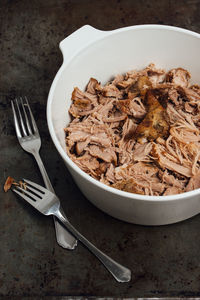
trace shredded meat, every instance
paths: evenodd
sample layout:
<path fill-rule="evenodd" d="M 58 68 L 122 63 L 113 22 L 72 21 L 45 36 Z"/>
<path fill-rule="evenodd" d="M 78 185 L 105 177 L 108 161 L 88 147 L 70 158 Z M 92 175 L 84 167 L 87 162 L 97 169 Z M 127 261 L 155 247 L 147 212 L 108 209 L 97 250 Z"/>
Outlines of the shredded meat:
<path fill-rule="evenodd" d="M 190 85 L 190 73 L 182 68 L 177 68 L 167 71 L 156 68 L 153 63 L 142 70 L 132 70 L 123 75 L 119 74 L 104 86 L 94 78 L 90 79 L 84 92 L 77 87 L 74 88 L 72 95 L 72 103 L 69 110 L 71 121 L 65 129 L 67 152 L 69 156 L 82 170 L 103 183 L 127 192 L 145 195 L 171 195 L 181 193 L 200 188 L 200 85 Z M 9 188 L 9 180 L 6 188 Z"/>
<path fill-rule="evenodd" d="M 21 181 L 18 181 L 18 182 L 13 178 L 9 176 L 8 176 L 4 184 L 4 192 L 8 192 L 8 190 L 10 190 L 13 185 L 15 186 L 19 186 L 24 189 L 26 190 L 27 186 L 25 182 Z"/>
<path fill-rule="evenodd" d="M 173 69 L 168 72 L 166 76 L 166 81 L 170 82 L 178 86 L 186 87 L 188 86 L 190 77 L 191 77 L 189 72 L 188 71 L 181 68 L 176 68 L 178 69 Z"/>
<path fill-rule="evenodd" d="M 10 191 L 10 189 L 12 186 L 15 180 L 13 180 L 15 179 L 9 176 L 6 180 L 5 184 L 4 185 L 4 192 L 7 192 L 9 189 Z"/>
<path fill-rule="evenodd" d="M 197 174 L 191 177 L 187 186 L 186 187 L 186 191 L 189 191 L 200 188 L 200 173 L 197 173 Z"/>

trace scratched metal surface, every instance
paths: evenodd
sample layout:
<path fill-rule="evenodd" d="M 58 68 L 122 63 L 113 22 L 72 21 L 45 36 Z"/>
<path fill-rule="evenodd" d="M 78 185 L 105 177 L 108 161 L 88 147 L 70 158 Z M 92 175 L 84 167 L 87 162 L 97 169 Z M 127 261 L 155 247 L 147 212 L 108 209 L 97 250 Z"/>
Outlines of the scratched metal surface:
<path fill-rule="evenodd" d="M 200 215 L 178 224 L 161 227 L 147 227 L 124 223 L 106 215 L 89 203 L 77 188 L 50 140 L 47 127 L 45 110 L 48 92 L 52 81 L 62 61 L 58 45 L 61 40 L 84 24 L 90 24 L 99 29 L 108 30 L 130 25 L 148 23 L 175 25 L 200 32 L 200 1 L 155 1 L 107 0 L 41 1 L 7 1 L 1 0 L 0 5 L 0 166 L 1 173 L 0 182 L 0 297 L 20 298 L 31 296 L 33 300 L 44 296 L 50 299 L 67 299 L 63 296 L 86 297 L 92 296 L 101 297 L 183 297 L 196 297 L 200 295 Z M 65 210 L 71 221 L 89 240 L 112 257 L 132 270 L 132 279 L 130 283 L 121 284 L 116 282 L 98 261 L 80 244 L 74 252 L 65 251 L 56 244 L 52 219 L 42 216 L 11 193 L 4 194 L 2 187 L 8 174 L 18 179 L 27 178 L 42 183 L 38 169 L 31 156 L 24 152 L 18 145 L 12 123 L 10 100 L 21 95 L 27 95 L 29 99 L 40 130 L 42 141 L 41 155 L 56 191 L 60 197 Z"/>

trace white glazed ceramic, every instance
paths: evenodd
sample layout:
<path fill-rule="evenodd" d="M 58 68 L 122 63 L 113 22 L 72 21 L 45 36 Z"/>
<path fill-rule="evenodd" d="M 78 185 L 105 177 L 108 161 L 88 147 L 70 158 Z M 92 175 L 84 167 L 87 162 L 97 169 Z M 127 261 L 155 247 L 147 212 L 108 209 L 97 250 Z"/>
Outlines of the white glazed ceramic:
<path fill-rule="evenodd" d="M 200 61 L 199 57 L 200 49 L 200 35 L 190 31 L 175 27 L 156 25 L 144 25 L 128 27 L 110 31 L 100 31 L 90 26 L 86 25 L 81 28 L 69 36 L 60 43 L 60 48 L 63 54 L 64 61 L 53 82 L 49 93 L 47 107 L 47 117 L 50 134 L 55 145 L 75 181 L 83 193 L 92 203 L 105 212 L 119 219 L 138 224 L 147 225 L 160 225 L 174 223 L 192 217 L 200 212 L 200 189 L 193 191 L 177 195 L 167 196 L 146 196 L 124 192 L 107 186 L 92 178 L 76 166 L 66 154 L 64 129 L 70 120 L 68 111 L 71 101 L 71 94 L 75 86 L 84 89 L 90 77 L 93 77 L 104 84 L 115 75 L 134 69 L 140 69 L 145 67 L 151 62 L 155 63 L 157 67 L 165 68 L 167 70 L 176 67 L 182 67 L 188 70 L 192 75 L 193 82 L 200 83 Z"/>

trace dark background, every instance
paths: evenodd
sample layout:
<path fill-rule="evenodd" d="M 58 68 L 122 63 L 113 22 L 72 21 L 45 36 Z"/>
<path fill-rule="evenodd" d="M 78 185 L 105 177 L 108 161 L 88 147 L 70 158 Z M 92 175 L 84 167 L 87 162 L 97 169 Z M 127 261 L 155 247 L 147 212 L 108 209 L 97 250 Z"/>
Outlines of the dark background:
<path fill-rule="evenodd" d="M 86 200 L 76 186 L 50 140 L 46 122 L 46 105 L 49 88 L 54 77 L 62 62 L 62 56 L 58 48 L 59 42 L 86 23 L 103 30 L 108 30 L 131 25 L 149 23 L 173 25 L 200 32 L 200 1 L 171 1 L 111 0 L 31 1 L 9 1 L 0 1 L 0 167 L 1 173 L 0 182 L 1 186 L 0 195 L 0 297 L 8 296 L 12 299 L 16 296 L 32 296 L 32 300 L 45 295 L 57 299 L 62 296 L 137 297 L 167 297 L 200 296 L 200 216 L 170 226 L 154 227 L 139 226 L 122 222 L 102 213 Z M 17 141 L 13 127 L 10 100 L 24 95 L 29 98 L 40 132 L 42 140 L 41 154 L 53 184 L 72 223 L 90 240 L 109 255 L 132 270 L 132 280 L 128 283 L 117 283 L 98 261 L 80 243 L 74 252 L 66 251 L 57 245 L 52 219 L 43 217 L 9 191 L 6 195 L 2 187 L 7 176 L 11 175 L 17 179 L 28 178 L 43 184 L 34 159 L 23 151 Z"/>

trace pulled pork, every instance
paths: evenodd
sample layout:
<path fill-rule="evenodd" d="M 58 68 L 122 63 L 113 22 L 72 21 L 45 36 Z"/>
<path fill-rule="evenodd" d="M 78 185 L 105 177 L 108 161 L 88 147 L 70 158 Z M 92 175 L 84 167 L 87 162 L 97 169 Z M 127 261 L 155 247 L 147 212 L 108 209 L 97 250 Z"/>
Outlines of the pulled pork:
<path fill-rule="evenodd" d="M 134 70 L 122 75 L 118 75 L 103 87 L 96 79 L 90 78 L 85 91 L 81 91 L 77 86 L 72 93 L 72 103 L 69 110 L 71 117 L 71 123 L 65 128 L 67 152 L 70 158 L 84 171 L 94 178 L 110 186 L 124 191 L 146 195 L 171 195 L 181 193 L 200 188 L 200 85 L 190 85 L 190 73 L 182 68 L 173 69 L 167 72 L 156 68 L 153 63 L 144 69 L 139 71 Z"/>
<path fill-rule="evenodd" d="M 12 187 L 13 185 L 15 186 L 19 186 L 24 189 L 26 190 L 26 183 L 22 181 L 18 181 L 18 182 L 13 178 L 10 176 L 8 176 L 4 184 L 4 192 L 8 192 Z"/>

